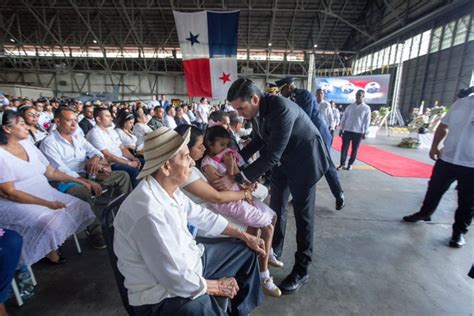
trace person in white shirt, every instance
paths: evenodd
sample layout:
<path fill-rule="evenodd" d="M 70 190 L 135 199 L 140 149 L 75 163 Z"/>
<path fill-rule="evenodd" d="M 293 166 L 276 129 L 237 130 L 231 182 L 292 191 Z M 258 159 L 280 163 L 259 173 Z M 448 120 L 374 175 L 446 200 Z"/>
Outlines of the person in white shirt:
<path fill-rule="evenodd" d="M 175 122 L 176 111 L 174 107 L 169 107 L 167 111 L 166 110 L 166 115 L 164 118 L 164 122 L 167 128 L 173 129 L 177 127 L 176 120 Z"/>
<path fill-rule="evenodd" d="M 356 102 L 349 105 L 345 111 L 340 124 L 341 127 L 340 132 L 340 136 L 342 136 L 342 143 L 340 164 L 337 168 L 338 170 L 344 168 L 351 171 L 353 163 L 356 161 L 359 146 L 362 140 L 364 139 L 370 125 L 371 115 L 371 111 L 370 107 L 364 103 L 365 90 L 358 90 L 356 93 Z M 352 143 L 351 154 L 347 167 L 345 166 L 349 147 Z"/>
<path fill-rule="evenodd" d="M 455 219 L 452 229 L 452 236 L 448 246 L 459 248 L 465 244 L 464 234 L 466 234 L 471 223 L 474 212 L 474 92 L 468 96 L 457 100 L 449 109 L 448 113 L 442 119 L 435 133 L 429 156 L 436 161 L 423 203 L 419 212 L 403 218 L 405 222 L 430 221 L 443 195 L 450 187 L 453 182 L 457 181 L 458 201 L 458 207 L 454 215 Z M 444 147 L 439 149 L 440 144 L 444 139 Z"/>
<path fill-rule="evenodd" d="M 340 112 L 336 105 L 334 101 L 330 101 L 331 108 L 333 113 L 333 119 L 331 127 L 330 125 L 330 130 L 332 138 L 332 141 L 334 138 L 336 129 L 340 123 Z M 332 142 L 331 140 L 331 144 L 332 146 Z"/>
<path fill-rule="evenodd" d="M 217 296 L 230 298 L 234 315 L 247 315 L 263 301 L 258 272 L 257 253 L 265 255 L 263 239 L 241 232 L 228 223 L 226 219 L 191 201 L 178 187 L 188 179 L 194 164 L 187 146 L 190 136 L 190 129 L 182 136 L 164 126 L 145 136 L 145 165 L 138 178 L 144 178 L 136 189 L 125 199 L 114 220 L 114 251 L 118 258 L 117 265 L 125 280 L 124 284 L 128 291 L 129 303 L 136 315 L 222 315 L 226 313 L 216 301 Z M 223 234 L 235 238 L 213 239 L 205 238 L 195 241 L 188 229 L 188 223 L 199 229 L 210 237 Z"/>
<path fill-rule="evenodd" d="M 76 115 L 72 109 L 67 107 L 61 107 L 55 111 L 55 121 L 57 128 L 47 137 L 41 142 L 40 149 L 49 161 L 51 165 L 67 175 L 76 178 L 83 178 L 83 181 L 87 183 L 89 187 L 79 184 L 70 186 L 62 192 L 76 197 L 92 205 L 92 195 L 100 196 L 102 192 L 101 184 L 115 188 L 119 194 L 128 193 L 131 191 L 131 183 L 130 178 L 126 172 L 122 171 L 111 171 L 102 153 L 95 148 L 81 135 L 76 133 L 77 125 L 77 120 Z M 97 249 L 101 249 L 105 248 L 105 244 L 98 219 L 101 215 L 96 212 L 97 219 L 92 224 L 88 226 L 89 239 L 93 247 Z"/>
<path fill-rule="evenodd" d="M 120 114 L 117 120 L 116 131 L 119 136 L 120 140 L 125 147 L 133 153 L 137 150 L 137 146 L 138 140 L 136 135 L 132 131 L 134 126 L 135 120 L 135 115 L 131 113 L 123 111 Z"/>
<path fill-rule="evenodd" d="M 156 95 L 152 95 L 151 100 L 147 105 L 147 108 L 150 109 L 154 109 L 155 107 L 160 105 L 159 101 L 157 101 L 157 99 Z"/>
<path fill-rule="evenodd" d="M 136 149 L 137 151 L 141 151 L 143 150 L 144 142 L 145 135 L 153 131 L 147 124 L 147 118 L 143 110 L 138 110 L 136 113 L 136 122 L 133 128 L 133 134 L 136 136 L 137 140 L 137 145 Z"/>
<path fill-rule="evenodd" d="M 122 144 L 116 131 L 112 127 L 113 125 L 111 113 L 107 108 L 100 107 L 96 107 L 94 111 L 94 115 L 97 125 L 91 130 L 90 130 L 86 137 L 89 142 L 102 153 L 111 164 L 112 170 L 122 170 L 128 173 L 132 182 L 134 188 L 138 183 L 137 177 L 142 164 L 140 160 L 131 154 L 129 150 Z"/>
<path fill-rule="evenodd" d="M 316 101 L 319 112 L 326 123 L 330 130 L 331 132 L 331 127 L 333 124 L 334 119 L 333 114 L 333 112 L 330 103 L 324 100 L 324 93 L 322 89 L 317 89 L 316 94 Z"/>
<path fill-rule="evenodd" d="M 210 106 L 206 98 L 201 98 L 199 103 L 196 108 L 195 115 L 196 113 L 196 123 L 198 123 L 201 130 L 205 130 L 207 123 L 208 125 L 208 118 L 210 111 Z"/>

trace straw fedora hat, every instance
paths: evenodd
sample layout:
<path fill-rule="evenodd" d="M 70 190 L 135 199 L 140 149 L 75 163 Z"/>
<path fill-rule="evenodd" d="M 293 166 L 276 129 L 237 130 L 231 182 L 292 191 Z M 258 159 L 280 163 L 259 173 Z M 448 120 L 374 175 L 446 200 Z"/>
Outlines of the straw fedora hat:
<path fill-rule="evenodd" d="M 170 159 L 189 142 L 191 131 L 190 127 L 183 136 L 182 136 L 173 130 L 166 127 L 161 127 L 156 130 L 146 135 L 144 143 L 144 155 L 145 163 L 143 168 L 137 177 L 137 179 L 141 179 L 153 173 L 161 167 L 164 163 Z"/>

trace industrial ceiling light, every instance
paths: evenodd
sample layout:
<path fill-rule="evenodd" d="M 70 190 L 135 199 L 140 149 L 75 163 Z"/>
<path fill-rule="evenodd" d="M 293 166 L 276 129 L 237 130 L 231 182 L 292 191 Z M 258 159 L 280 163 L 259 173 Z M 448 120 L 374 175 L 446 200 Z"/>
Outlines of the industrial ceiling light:
<path fill-rule="evenodd" d="M 316 44 L 315 43 L 313 47 L 316 48 L 319 46 Z"/>
<path fill-rule="evenodd" d="M 10 38 L 10 42 L 15 43 L 15 40 L 12 38 Z"/>
<path fill-rule="evenodd" d="M 268 46 L 271 47 L 272 45 L 272 43 L 268 43 Z"/>
<path fill-rule="evenodd" d="M 92 42 L 95 44 L 97 44 L 97 40 L 94 39 Z"/>

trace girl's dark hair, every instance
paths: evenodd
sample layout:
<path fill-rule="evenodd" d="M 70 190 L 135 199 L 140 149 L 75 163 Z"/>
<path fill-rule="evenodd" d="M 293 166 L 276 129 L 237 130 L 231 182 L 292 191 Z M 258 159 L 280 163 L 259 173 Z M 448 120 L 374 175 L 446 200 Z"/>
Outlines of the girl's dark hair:
<path fill-rule="evenodd" d="M 130 120 L 134 120 L 135 122 L 135 115 L 131 113 L 123 111 L 120 114 L 117 118 L 116 126 L 120 129 L 123 129 L 126 122 Z"/>
<path fill-rule="evenodd" d="M 191 132 L 190 139 L 188 143 L 188 148 L 190 149 L 196 144 L 197 140 L 200 136 L 203 136 L 203 132 L 198 128 L 197 127 L 192 125 L 191 125 L 184 124 L 180 125 L 174 129 L 177 133 L 183 136 L 189 128 L 191 128 Z"/>
<path fill-rule="evenodd" d="M 215 126 L 211 127 L 206 130 L 205 139 L 205 145 L 208 146 L 219 138 L 224 139 L 230 139 L 231 135 L 228 130 L 221 126 Z"/>
<path fill-rule="evenodd" d="M 0 145 L 5 145 L 8 143 L 8 139 L 5 132 L 3 128 L 3 126 L 10 126 L 15 124 L 20 116 L 18 113 L 12 110 L 8 110 L 3 113 L 3 115 L 2 120 L 0 128 Z"/>

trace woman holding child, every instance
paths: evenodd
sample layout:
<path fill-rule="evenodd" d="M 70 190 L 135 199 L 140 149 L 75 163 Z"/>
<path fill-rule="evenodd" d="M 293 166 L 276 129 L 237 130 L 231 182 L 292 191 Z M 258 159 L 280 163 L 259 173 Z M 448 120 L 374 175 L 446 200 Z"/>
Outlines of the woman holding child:
<path fill-rule="evenodd" d="M 251 188 L 240 188 L 236 183 L 231 191 L 218 191 L 209 184 L 207 178 L 212 179 L 224 172 L 235 172 L 237 167 L 236 162 L 238 156 L 234 153 L 222 154 L 227 148 L 222 144 L 230 139 L 230 135 L 223 127 L 216 126 L 208 129 L 206 137 L 208 148 L 207 155 L 203 162 L 203 170 L 206 176 L 196 167 L 192 167 L 192 173 L 186 183 L 181 186 L 184 191 L 196 204 L 204 204 L 210 209 L 224 216 L 241 230 L 256 233 L 260 230 L 266 245 L 266 256 L 260 258 L 260 277 L 264 292 L 268 295 L 277 297 L 281 295 L 281 291 L 273 282 L 268 270 L 268 264 L 281 268 L 284 264 L 275 258 L 271 250 L 271 242 L 273 234 L 273 228 L 276 217 L 274 212 L 265 204 L 252 198 Z M 206 150 L 204 143 L 204 136 L 198 128 L 191 126 L 191 137 L 188 144 L 191 158 L 197 162 L 202 159 Z M 174 129 L 182 136 L 190 126 L 182 125 Z M 224 156 L 219 159 L 215 156 Z"/>

